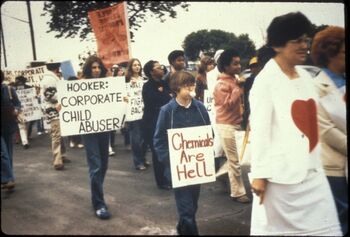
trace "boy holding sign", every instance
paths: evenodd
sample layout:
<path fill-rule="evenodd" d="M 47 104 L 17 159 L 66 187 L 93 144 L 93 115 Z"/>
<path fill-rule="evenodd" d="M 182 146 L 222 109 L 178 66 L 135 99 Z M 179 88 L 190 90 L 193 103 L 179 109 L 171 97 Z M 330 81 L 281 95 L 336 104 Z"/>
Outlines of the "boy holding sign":
<path fill-rule="evenodd" d="M 184 144 L 185 141 L 175 142 L 177 144 L 174 145 L 171 138 L 168 144 L 168 131 L 170 135 L 173 128 L 184 128 L 210 125 L 210 121 L 209 116 L 203 104 L 199 101 L 195 99 L 195 78 L 189 72 L 183 71 L 178 71 L 173 74 L 170 79 L 170 87 L 172 92 L 177 96 L 161 108 L 157 123 L 154 139 L 154 147 L 158 156 L 158 160 L 165 165 L 165 175 L 171 183 L 170 162 L 170 157 L 169 153 L 178 147 L 179 143 L 182 144 L 183 153 L 187 152 L 189 143 Z M 200 184 L 197 184 L 175 188 L 174 190 L 178 216 L 177 232 L 181 235 L 198 235 L 198 231 L 195 218 L 200 190 Z M 215 175 L 206 172 L 205 167 L 202 170 L 201 176 L 211 176 L 215 179 Z M 191 172 L 186 172 L 186 177 L 195 177 L 194 173 L 199 174 L 198 170 Z M 181 156 L 180 160 L 184 160 L 186 164 L 191 158 L 189 154 L 185 154 L 186 158 Z M 209 136 L 206 146 L 210 146 L 211 142 Z M 198 160 L 198 156 L 192 157 L 192 160 Z M 172 138 L 184 138 L 180 135 L 176 136 Z M 184 170 L 181 170 L 181 177 L 183 177 Z M 205 142 L 199 142 L 201 145 L 205 146 Z M 175 187 L 175 180 L 173 180 L 173 187 Z M 203 162 L 203 156 L 199 158 Z M 171 177 L 179 177 L 174 175 Z M 194 183 L 189 181 L 189 184 Z"/>

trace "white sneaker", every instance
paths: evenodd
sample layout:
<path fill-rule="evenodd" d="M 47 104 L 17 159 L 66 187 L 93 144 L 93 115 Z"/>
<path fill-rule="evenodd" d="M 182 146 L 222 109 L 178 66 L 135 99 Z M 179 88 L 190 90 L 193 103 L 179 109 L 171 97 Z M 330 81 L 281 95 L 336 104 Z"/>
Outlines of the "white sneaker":
<path fill-rule="evenodd" d="M 74 143 L 71 141 L 70 144 L 70 148 L 71 148 L 75 147 Z"/>
<path fill-rule="evenodd" d="M 44 133 L 40 132 L 37 132 L 37 135 L 42 135 Z"/>
<path fill-rule="evenodd" d="M 84 145 L 82 144 L 78 144 L 77 147 L 80 148 L 84 148 Z"/>
<path fill-rule="evenodd" d="M 109 151 L 109 156 L 111 156 L 115 155 L 115 152 L 112 150 Z"/>

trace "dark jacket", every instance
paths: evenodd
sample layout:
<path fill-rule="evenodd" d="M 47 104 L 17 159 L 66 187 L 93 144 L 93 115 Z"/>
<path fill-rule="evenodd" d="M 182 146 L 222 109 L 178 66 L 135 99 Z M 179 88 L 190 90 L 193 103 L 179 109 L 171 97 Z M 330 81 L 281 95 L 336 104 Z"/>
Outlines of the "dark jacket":
<path fill-rule="evenodd" d="M 171 98 L 170 92 L 166 87 L 164 81 L 157 81 L 150 79 L 143 85 L 142 94 L 144 105 L 144 111 L 142 119 L 143 129 L 147 135 L 145 138 L 148 142 L 152 142 L 152 140 L 156 125 L 160 109 L 164 105 L 168 103 Z"/>
<path fill-rule="evenodd" d="M 15 110 L 19 111 L 21 107 L 21 104 L 19 100 L 16 92 L 14 88 L 13 87 L 9 87 L 5 84 L 1 84 L 1 134 L 11 134 L 15 132 L 17 128 L 17 124 L 16 119 Z M 12 100 L 10 95 L 9 90 L 11 90 Z"/>
<path fill-rule="evenodd" d="M 189 108 L 185 108 L 181 106 L 176 102 L 175 97 L 171 101 L 162 107 L 160 112 L 158 118 L 156 129 L 153 140 L 154 147 L 157 153 L 158 159 L 161 162 L 166 166 L 165 172 L 165 176 L 171 181 L 170 166 L 169 153 L 168 142 L 167 129 L 175 128 L 179 128 L 192 127 L 197 126 L 210 125 L 209 115 L 204 105 L 199 101 L 195 99 L 192 99 L 192 102 Z"/>

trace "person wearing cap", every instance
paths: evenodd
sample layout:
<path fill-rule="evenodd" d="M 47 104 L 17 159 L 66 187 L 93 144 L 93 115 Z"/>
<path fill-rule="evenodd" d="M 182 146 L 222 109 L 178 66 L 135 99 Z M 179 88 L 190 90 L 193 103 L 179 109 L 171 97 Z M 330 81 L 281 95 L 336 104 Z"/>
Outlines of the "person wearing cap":
<path fill-rule="evenodd" d="M 251 58 L 249 62 L 249 66 L 248 66 L 251 72 L 250 76 L 246 79 L 243 85 L 244 91 L 243 98 L 244 106 L 243 119 L 241 124 L 243 129 L 245 130 L 248 125 L 249 121 L 250 110 L 249 99 L 249 93 L 252 86 L 254 82 L 254 79 L 261 69 L 260 65 L 258 63 L 258 58 L 255 56 Z"/>
<path fill-rule="evenodd" d="M 163 79 L 166 83 L 166 88 L 168 91 L 172 91 L 170 89 L 170 79 L 172 74 L 178 71 L 181 71 L 185 69 L 185 62 L 184 51 L 180 50 L 173 50 L 168 56 L 168 61 L 170 65 L 170 71 L 166 74 L 164 75 Z"/>
<path fill-rule="evenodd" d="M 213 92 L 215 85 L 217 81 L 217 79 L 220 73 L 217 67 L 218 60 L 221 54 L 224 50 L 222 49 L 220 49 L 216 51 L 213 58 L 214 58 L 214 68 L 210 71 L 207 74 L 207 78 L 208 90 L 212 92 Z"/>

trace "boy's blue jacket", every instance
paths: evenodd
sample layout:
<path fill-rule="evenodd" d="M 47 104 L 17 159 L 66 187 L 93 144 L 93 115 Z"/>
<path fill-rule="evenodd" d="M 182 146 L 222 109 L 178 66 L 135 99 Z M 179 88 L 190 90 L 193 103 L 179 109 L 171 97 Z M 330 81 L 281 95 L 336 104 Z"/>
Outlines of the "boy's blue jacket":
<path fill-rule="evenodd" d="M 173 97 L 166 105 L 162 106 L 158 118 L 155 133 L 153 139 L 154 147 L 156 151 L 158 159 L 161 162 L 165 165 L 165 176 L 171 181 L 170 166 L 169 153 L 168 142 L 167 129 L 176 128 L 182 128 L 198 126 L 210 125 L 209 115 L 204 105 L 199 101 L 193 98 L 189 109 L 179 105 Z"/>

